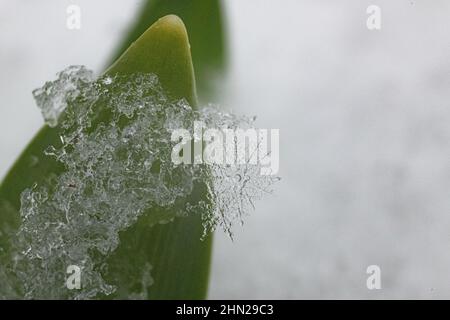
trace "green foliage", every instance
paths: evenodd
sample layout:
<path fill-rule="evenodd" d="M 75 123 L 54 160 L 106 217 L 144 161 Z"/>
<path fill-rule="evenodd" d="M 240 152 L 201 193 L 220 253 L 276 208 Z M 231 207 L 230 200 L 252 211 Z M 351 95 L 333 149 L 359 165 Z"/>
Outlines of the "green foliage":
<path fill-rule="evenodd" d="M 220 0 L 150 0 L 145 2 L 140 12 L 140 16 L 130 30 L 129 35 L 125 41 L 121 44 L 117 53 L 113 56 L 113 60 L 117 59 L 130 45 L 134 41 L 153 23 L 163 16 L 171 14 L 175 14 L 181 18 L 186 26 L 190 42 L 197 86 L 201 102 L 205 102 L 209 99 L 214 99 L 217 94 L 217 89 L 214 84 L 215 77 L 219 77 L 224 73 L 227 63 L 227 54 L 225 24 L 223 10 Z"/>

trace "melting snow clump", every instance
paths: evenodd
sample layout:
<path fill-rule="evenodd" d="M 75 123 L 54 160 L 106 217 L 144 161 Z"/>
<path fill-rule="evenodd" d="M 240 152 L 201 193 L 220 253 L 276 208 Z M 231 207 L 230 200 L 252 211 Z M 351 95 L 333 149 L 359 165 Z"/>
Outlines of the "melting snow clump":
<path fill-rule="evenodd" d="M 56 81 L 48 82 L 41 88 L 36 89 L 33 91 L 33 95 L 39 108 L 40 108 L 44 119 L 50 127 L 54 127 L 58 124 L 58 119 L 63 110 L 67 108 L 67 103 L 74 97 L 80 94 L 80 89 L 94 80 L 93 72 L 82 66 L 71 66 L 57 74 L 58 78 Z"/>
<path fill-rule="evenodd" d="M 211 126 L 233 128 L 252 125 L 252 119 L 227 114 L 211 107 L 195 111 L 185 100 L 171 100 L 162 89 L 156 76 L 152 74 L 137 74 L 125 77 L 107 75 L 94 80 L 92 72 L 81 66 L 72 66 L 59 73 L 57 81 L 49 82 L 33 93 L 47 123 L 60 132 L 60 144 L 49 146 L 45 153 L 60 163 L 63 169 L 48 179 L 48 183 L 36 184 L 23 192 L 21 198 L 21 225 L 14 241 L 17 254 L 15 258 L 16 272 L 26 298 L 65 298 L 86 299 L 115 292 L 117 283 L 109 283 L 103 278 L 102 265 L 107 257 L 119 247 L 119 233 L 133 225 L 144 214 L 153 224 L 169 222 L 176 217 L 191 214 L 202 214 L 205 234 L 219 226 L 229 233 L 235 220 L 241 221 L 256 200 L 271 190 L 271 185 L 279 178 L 259 175 L 259 166 L 246 164 L 236 166 L 174 165 L 171 159 L 172 144 L 171 133 L 174 128 L 191 128 L 195 121 L 201 120 Z M 82 270 L 82 289 L 69 291 L 65 286 L 66 270 L 68 265 L 78 265 Z M 152 284 L 151 265 L 146 265 L 143 274 L 143 291 L 129 297 L 146 296 L 146 288 Z M 163 214 L 152 215 L 152 208 L 163 208 Z"/>

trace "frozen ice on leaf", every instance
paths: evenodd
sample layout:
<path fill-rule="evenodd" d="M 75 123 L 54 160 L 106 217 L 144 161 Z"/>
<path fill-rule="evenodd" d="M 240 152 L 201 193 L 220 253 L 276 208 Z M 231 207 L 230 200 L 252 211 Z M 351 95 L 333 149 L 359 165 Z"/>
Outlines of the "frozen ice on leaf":
<path fill-rule="evenodd" d="M 234 221 L 241 223 L 254 202 L 270 191 L 275 177 L 260 175 L 258 166 L 247 163 L 235 166 L 207 165 L 174 165 L 171 159 L 172 144 L 171 137 L 172 131 L 179 128 L 193 128 L 195 121 L 203 121 L 210 127 L 225 128 L 252 127 L 253 119 L 223 112 L 212 106 L 196 111 L 184 100 L 172 100 L 164 92 L 156 76 L 152 74 L 136 74 L 129 76 L 103 76 L 94 81 L 93 73 L 84 67 L 72 66 L 58 74 L 58 79 L 32 92 L 49 126 L 58 126 L 61 142 L 60 146 L 49 146 L 45 153 L 60 162 L 66 170 L 50 184 L 33 186 L 23 192 L 21 199 L 21 214 L 22 222 L 14 242 L 17 258 L 15 270 L 26 298 L 63 298 L 86 299 L 112 294 L 119 284 L 105 282 L 101 266 L 105 264 L 106 259 L 120 244 L 119 233 L 133 225 L 143 215 L 149 215 L 155 223 L 166 223 L 179 216 L 201 212 L 205 234 L 219 227 L 231 235 Z M 65 286 L 66 268 L 70 265 L 78 265 L 82 271 L 82 289 L 70 291 Z M 147 288 L 152 284 L 151 265 L 145 265 L 143 271 L 143 285 L 140 293 L 130 292 L 130 297 L 145 296 Z M 165 208 L 171 214 L 152 216 L 152 208 Z M 198 185 L 207 193 L 199 198 L 193 196 Z"/>
<path fill-rule="evenodd" d="M 41 110 L 45 122 L 51 127 L 57 126 L 59 117 L 66 108 L 69 101 L 73 101 L 80 94 L 80 90 L 83 86 L 88 85 L 95 79 L 92 71 L 83 66 L 71 66 L 57 74 L 58 79 L 51 82 L 47 82 L 44 86 L 33 91 L 33 95 L 38 106 Z"/>

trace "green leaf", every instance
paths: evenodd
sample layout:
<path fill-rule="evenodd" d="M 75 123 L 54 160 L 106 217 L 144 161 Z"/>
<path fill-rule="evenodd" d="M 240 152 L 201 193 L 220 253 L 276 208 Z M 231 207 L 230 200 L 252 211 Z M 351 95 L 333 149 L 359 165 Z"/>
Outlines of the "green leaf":
<path fill-rule="evenodd" d="M 117 59 L 128 46 L 134 41 L 146 30 L 148 26 L 156 21 L 161 17 L 170 14 L 174 14 L 180 17 L 185 24 L 189 35 L 195 72 L 197 87 L 201 102 L 205 102 L 211 99 L 217 98 L 218 89 L 215 85 L 216 81 L 216 77 L 222 76 L 225 71 L 227 64 L 227 56 L 225 24 L 222 5 L 220 0 L 147 0 L 140 11 L 140 16 L 136 19 L 136 23 L 132 26 L 127 37 L 119 47 L 118 52 L 113 56 L 113 60 Z"/>
<path fill-rule="evenodd" d="M 137 72 L 152 73 L 158 75 L 160 81 L 166 91 L 174 98 L 185 98 L 195 107 L 197 103 L 194 73 L 187 31 L 181 19 L 174 15 L 167 15 L 156 22 L 135 41 L 130 46 L 111 67 L 107 69 L 106 74 L 114 74 L 129 75 Z"/>
<path fill-rule="evenodd" d="M 148 299 L 202 299 L 206 297 L 208 283 L 211 249 L 211 236 L 204 240 L 200 240 L 203 230 L 199 215 L 176 219 L 172 222 L 165 225 L 158 225 L 148 229 L 150 223 L 145 220 L 150 218 L 153 213 L 146 215 L 131 228 L 121 235 L 121 244 L 110 258 L 109 262 L 111 279 L 121 279 L 123 295 L 125 296 L 135 282 L 132 271 L 136 266 L 141 266 L 148 262 L 153 265 L 152 274 L 155 283 L 149 288 Z M 131 46 L 107 72 L 123 74 L 132 73 L 136 71 L 154 73 L 158 75 L 164 88 L 175 98 L 186 98 L 195 108 L 196 104 L 195 81 L 186 30 L 181 20 L 172 14 L 159 20 L 135 42 Z M 135 252 L 140 253 L 134 255 L 129 252 Z M 121 290 L 117 295 L 121 298 Z M 126 290 L 127 284 L 132 284 Z M 157 56 L 155 52 L 162 53 Z"/>
<path fill-rule="evenodd" d="M 199 215 L 193 215 L 186 218 L 177 218 L 172 223 L 150 227 L 152 223 L 150 217 L 154 212 L 144 214 L 133 227 L 120 234 L 121 242 L 118 249 L 109 257 L 109 271 L 105 276 L 118 285 L 119 289 L 113 298 L 126 298 L 140 276 L 136 270 L 136 266 L 148 262 L 153 266 L 152 275 L 155 284 L 148 288 L 148 299 L 201 299 L 206 297 L 211 249 L 211 238 L 201 242 L 202 227 Z M 195 82 L 186 29 L 182 21 L 173 14 L 157 20 L 106 72 L 112 74 L 131 74 L 135 72 L 147 72 L 157 74 L 165 90 L 174 98 L 186 98 L 192 105 L 196 106 Z M 0 243 L 1 247 L 0 260 L 3 265 L 12 260 L 11 251 L 10 236 L 19 227 L 20 193 L 35 183 L 42 184 L 53 174 L 59 175 L 64 169 L 59 163 L 43 155 L 45 147 L 59 143 L 58 130 L 45 126 L 24 151 L 8 174 L 0 187 Z"/>

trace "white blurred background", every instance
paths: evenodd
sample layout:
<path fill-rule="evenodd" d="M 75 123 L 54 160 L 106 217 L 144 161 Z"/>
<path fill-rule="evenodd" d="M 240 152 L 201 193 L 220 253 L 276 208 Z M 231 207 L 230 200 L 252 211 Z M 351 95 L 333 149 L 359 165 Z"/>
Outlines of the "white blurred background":
<path fill-rule="evenodd" d="M 225 0 L 230 42 L 231 64 L 221 100 L 224 106 L 240 113 L 259 116 L 258 126 L 265 128 L 279 128 L 281 137 L 280 174 L 284 179 L 276 186 L 274 194 L 258 204 L 243 228 L 237 228 L 234 242 L 217 232 L 209 298 L 450 298 L 450 2 L 446 0 L 327 0 Z M 40 113 L 34 103 L 31 92 L 68 65 L 81 64 L 100 72 L 127 29 L 142 1 L 74 0 L 0 0 L 0 176 L 4 175 L 15 159 L 43 123 Z M 78 4 L 82 11 L 82 30 L 66 29 L 66 9 L 69 4 Z M 368 31 L 366 8 L 373 3 L 382 9 L 382 26 L 380 31 Z M 368 290 L 366 286 L 366 267 L 374 264 L 381 267 L 382 290 Z"/>

